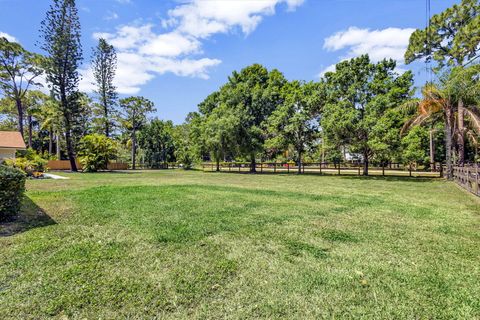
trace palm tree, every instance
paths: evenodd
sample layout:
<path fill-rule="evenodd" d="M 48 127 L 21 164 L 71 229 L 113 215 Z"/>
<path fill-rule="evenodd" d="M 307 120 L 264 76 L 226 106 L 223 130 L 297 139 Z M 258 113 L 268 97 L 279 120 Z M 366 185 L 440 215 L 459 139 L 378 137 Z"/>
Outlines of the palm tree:
<path fill-rule="evenodd" d="M 422 90 L 422 99 L 413 99 L 401 106 L 402 109 L 409 110 L 416 109 L 415 115 L 405 123 L 402 132 L 404 132 L 413 126 L 420 125 L 427 123 L 431 124 L 441 120 L 443 120 L 445 127 L 445 136 L 446 158 L 447 170 L 446 175 L 448 179 L 452 179 L 453 171 L 453 151 L 454 143 L 457 142 L 457 148 L 459 140 L 462 146 L 460 152 L 464 152 L 463 148 L 463 142 L 461 137 L 466 136 L 476 145 L 478 141 L 475 136 L 480 134 L 480 114 L 479 109 L 475 103 L 478 96 L 477 90 L 471 84 L 467 84 L 468 75 L 462 71 L 453 71 L 443 82 L 442 88 L 433 83 L 428 83 Z M 432 159 L 433 157 L 433 141 L 431 140 L 430 145 L 431 150 L 430 153 Z M 462 166 L 464 160 L 459 154 L 459 162 Z M 463 118 L 467 118 L 466 126 Z M 457 126 L 456 123 L 461 123 L 461 126 Z M 433 140 L 433 131 L 430 135 Z M 478 86 L 477 82 L 473 81 L 474 84 Z M 461 114 L 459 117 L 459 110 Z"/>
<path fill-rule="evenodd" d="M 53 142 L 55 137 L 56 143 L 56 156 L 59 161 L 61 156 L 60 153 L 61 149 L 60 146 L 60 139 L 62 127 L 62 116 L 60 111 L 58 102 L 51 98 L 42 106 L 40 114 L 42 124 L 40 129 L 49 131 L 49 153 L 53 154 Z"/>
<path fill-rule="evenodd" d="M 465 137 L 467 137 L 475 147 L 478 142 L 478 137 L 480 130 L 480 111 L 478 107 L 479 103 L 480 89 L 480 83 L 479 79 L 480 73 L 480 65 L 476 64 L 469 67 L 459 67 L 453 68 L 444 82 L 446 90 L 448 90 L 457 104 L 457 127 L 455 131 L 455 136 L 457 144 L 458 160 L 458 165 L 463 165 L 465 161 Z"/>
<path fill-rule="evenodd" d="M 409 115 L 414 115 L 408 119 L 401 130 L 401 135 L 403 135 L 414 126 L 426 125 L 429 126 L 429 149 L 431 170 L 435 171 L 435 165 L 431 165 L 435 163 L 435 157 L 434 134 L 436 130 L 434 127 L 435 124 L 443 120 L 443 107 L 441 103 L 435 99 L 432 99 L 431 91 L 433 87 L 433 84 L 428 84 L 422 88 L 422 99 L 417 98 L 411 99 L 400 106 L 400 110 Z"/>

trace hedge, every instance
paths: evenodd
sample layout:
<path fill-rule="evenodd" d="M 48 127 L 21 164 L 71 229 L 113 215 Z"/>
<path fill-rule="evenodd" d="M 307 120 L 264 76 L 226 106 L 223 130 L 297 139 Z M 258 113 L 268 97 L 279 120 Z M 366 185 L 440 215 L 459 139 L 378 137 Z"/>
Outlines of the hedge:
<path fill-rule="evenodd" d="M 25 190 L 25 182 L 26 178 L 24 173 L 17 169 L 4 166 L 0 166 L 0 221 L 4 221 L 18 213 L 20 209 L 22 197 Z"/>

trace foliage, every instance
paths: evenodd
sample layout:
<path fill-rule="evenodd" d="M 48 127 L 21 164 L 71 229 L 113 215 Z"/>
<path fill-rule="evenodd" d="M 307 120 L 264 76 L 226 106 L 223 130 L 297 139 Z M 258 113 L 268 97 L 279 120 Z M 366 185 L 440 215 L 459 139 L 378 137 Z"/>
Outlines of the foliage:
<path fill-rule="evenodd" d="M 109 161 L 115 159 L 117 152 L 117 143 L 113 140 L 103 135 L 97 134 L 91 134 L 83 137 L 80 142 L 80 151 L 79 149 L 80 162 L 82 165 L 84 171 L 89 172 L 96 172 L 100 170 L 106 170 L 108 165 Z"/>
<path fill-rule="evenodd" d="M 44 60 L 41 55 L 29 52 L 23 48 L 20 44 L 8 41 L 6 38 L 0 37 L 0 89 L 3 93 L 5 97 L 11 98 L 15 102 L 17 117 L 17 129 L 23 135 L 23 124 L 25 109 L 23 102 L 29 89 L 33 86 L 39 86 L 36 80 L 43 72 L 40 66 Z"/>
<path fill-rule="evenodd" d="M 173 127 L 172 136 L 173 141 L 174 145 L 174 155 L 177 162 L 180 165 L 185 169 L 191 169 L 193 165 L 198 159 L 197 154 L 195 151 L 194 145 L 191 141 L 190 138 L 192 130 L 192 126 L 186 123 Z"/>
<path fill-rule="evenodd" d="M 402 144 L 403 150 L 402 155 L 402 159 L 404 163 L 408 163 L 410 164 L 419 162 L 422 163 L 429 163 L 428 150 L 428 144 L 429 134 L 427 128 L 417 126 L 410 130 L 407 135 L 402 138 Z"/>
<path fill-rule="evenodd" d="M 41 31 L 43 38 L 43 42 L 41 47 L 47 54 L 47 60 L 45 64 L 45 69 L 47 77 L 47 81 L 51 84 L 53 96 L 60 102 L 60 108 L 63 118 L 63 122 L 67 152 L 71 165 L 72 171 L 77 171 L 75 157 L 75 144 L 72 138 L 73 133 L 72 130 L 75 126 L 77 119 L 81 114 L 81 110 L 79 110 L 78 95 L 79 72 L 78 69 L 82 60 L 82 49 L 80 39 L 80 23 L 76 6 L 74 0 L 53 0 L 53 4 L 51 4 L 46 16 L 41 25 Z"/>
<path fill-rule="evenodd" d="M 462 0 L 460 4 L 456 4 L 442 12 L 433 16 L 430 20 L 429 26 L 425 29 L 421 30 L 417 30 L 411 35 L 409 45 L 405 55 L 406 62 L 410 63 L 418 59 L 425 58 L 429 60 L 433 59 L 438 63 L 440 68 L 446 65 L 457 66 L 464 64 L 468 60 L 476 57 L 480 46 L 480 3 L 476 0 Z"/>
<path fill-rule="evenodd" d="M 174 151 L 174 143 L 172 135 L 173 127 L 173 123 L 170 121 L 164 121 L 157 119 L 153 119 L 152 121 L 143 127 L 139 134 L 139 144 L 145 154 L 145 163 L 152 168 L 162 168 L 167 162 L 174 162 L 175 158 Z"/>
<path fill-rule="evenodd" d="M 239 156 L 250 159 L 251 166 L 251 171 L 255 171 L 255 163 L 257 154 L 263 152 L 265 138 L 266 120 L 282 101 L 281 90 L 286 81 L 282 73 L 277 70 L 268 71 L 266 68 L 258 64 L 254 64 L 243 69 L 239 72 L 234 71 L 225 85 L 221 87 L 220 91 L 212 94 L 199 106 L 199 110 L 206 116 L 205 121 L 208 121 L 208 115 L 213 112 L 216 108 L 222 107 L 221 113 L 237 119 L 239 123 L 238 130 L 234 130 L 235 134 L 235 147 Z M 218 143 L 213 143 L 218 147 L 209 151 L 219 155 Z M 212 121 L 210 128 L 215 125 Z"/>
<path fill-rule="evenodd" d="M 117 56 L 114 47 L 107 43 L 106 39 L 100 38 L 97 46 L 94 50 L 92 61 L 93 72 L 97 87 L 96 92 L 99 102 L 97 106 L 98 119 L 101 120 L 100 127 L 105 135 L 109 137 L 115 125 L 115 107 L 117 96 L 116 88 L 113 83 L 115 76 L 117 65 Z"/>
<path fill-rule="evenodd" d="M 122 109 L 123 110 L 122 123 L 123 128 L 129 133 L 131 141 L 132 150 L 132 154 L 131 158 L 132 162 L 132 169 L 136 168 L 137 137 L 137 133 L 147 122 L 147 114 L 155 111 L 154 104 L 149 100 L 143 97 L 136 96 L 138 97 L 132 97 L 121 99 L 119 102 Z"/>
<path fill-rule="evenodd" d="M 212 154 L 212 158 L 216 161 L 217 167 L 217 171 L 219 171 L 219 163 L 229 152 L 231 153 L 238 144 L 240 125 L 240 118 L 232 112 L 233 110 L 229 109 L 225 103 L 212 110 L 212 111 L 206 118 L 203 129 L 203 141 Z"/>
<path fill-rule="evenodd" d="M 341 62 L 336 67 L 336 71 L 325 74 L 328 99 L 323 111 L 322 128 L 325 136 L 333 145 L 348 147 L 348 152 L 352 154 L 358 153 L 362 156 L 364 164 L 363 174 L 368 176 L 368 163 L 372 157 L 385 157 L 385 146 L 390 144 L 386 138 L 392 135 L 391 130 L 396 130 L 395 136 L 399 137 L 401 125 L 390 111 L 411 96 L 412 75 L 409 71 L 401 75 L 395 74 L 396 63 L 392 60 L 384 60 L 375 64 L 371 63 L 369 57 L 365 55 L 360 57 Z"/>
<path fill-rule="evenodd" d="M 12 168 L 0 165 L 0 222 L 8 219 L 17 213 L 20 209 L 24 191 L 25 191 L 25 174 L 19 170 Z"/>
<path fill-rule="evenodd" d="M 16 168 L 20 170 L 29 176 L 33 176 L 39 172 L 44 172 L 48 169 L 47 166 L 48 161 L 43 158 L 42 156 L 32 149 L 26 149 L 28 150 L 18 152 L 18 156 L 14 159 L 7 159 L 5 162 L 6 165 L 10 167 Z"/>
<path fill-rule="evenodd" d="M 298 170 L 301 171 L 302 154 L 313 146 L 318 136 L 319 124 L 320 106 L 324 102 L 321 95 L 324 91 L 320 89 L 319 85 L 314 83 L 302 83 L 298 81 L 294 81 L 285 85 L 282 90 L 282 97 L 283 103 L 275 109 L 268 119 L 268 129 L 271 136 L 266 142 L 267 147 L 274 148 L 281 151 L 287 150 L 289 146 L 293 146 L 297 155 Z"/>

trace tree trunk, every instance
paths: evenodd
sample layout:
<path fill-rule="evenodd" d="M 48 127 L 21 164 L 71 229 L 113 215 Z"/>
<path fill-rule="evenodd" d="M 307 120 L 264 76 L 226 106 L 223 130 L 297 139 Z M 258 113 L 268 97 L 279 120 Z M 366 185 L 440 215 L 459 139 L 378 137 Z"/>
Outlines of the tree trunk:
<path fill-rule="evenodd" d="M 60 134 L 61 133 L 57 132 L 56 137 L 56 152 L 57 160 L 61 160 L 61 149 L 60 138 Z"/>
<path fill-rule="evenodd" d="M 109 137 L 110 131 L 108 115 L 108 107 L 106 102 L 104 100 L 104 108 L 105 126 L 105 133 L 106 137 Z"/>
<path fill-rule="evenodd" d="M 458 103 L 458 164 L 463 167 L 465 160 L 465 139 L 464 120 L 464 116 L 465 112 L 463 100 L 461 98 Z"/>
<path fill-rule="evenodd" d="M 135 170 L 136 168 L 136 133 L 134 130 L 132 133 L 132 169 Z"/>
<path fill-rule="evenodd" d="M 50 156 L 53 152 L 53 133 L 50 129 L 49 131 L 49 141 L 48 152 Z"/>
<path fill-rule="evenodd" d="M 302 172 L 302 154 L 301 150 L 299 150 L 297 151 L 298 155 L 298 174 L 301 174 Z"/>
<path fill-rule="evenodd" d="M 78 172 L 73 144 L 71 134 L 71 115 L 68 100 L 64 88 L 60 88 L 61 92 L 60 91 L 60 96 L 62 111 L 64 119 L 65 129 L 65 138 L 67 153 L 70 163 L 71 167 L 71 171 Z"/>
<path fill-rule="evenodd" d="M 445 137 L 446 149 L 446 163 L 447 167 L 446 176 L 448 180 L 452 180 L 453 178 L 453 173 L 452 152 L 452 142 L 453 138 L 452 127 L 453 120 L 452 118 L 452 114 L 451 110 L 446 110 L 445 113 Z"/>
<path fill-rule="evenodd" d="M 364 161 L 363 174 L 364 176 L 368 176 L 369 174 L 368 169 L 369 171 L 369 159 L 368 152 L 364 152 Z"/>
<path fill-rule="evenodd" d="M 435 172 L 435 150 L 434 139 L 433 135 L 434 131 L 433 129 L 430 129 L 429 135 L 430 141 L 429 148 L 430 146 L 430 161 L 431 171 L 434 172 Z"/>
<path fill-rule="evenodd" d="M 71 167 L 71 171 L 76 172 L 78 172 L 78 169 L 76 163 L 75 152 L 74 152 L 72 140 L 71 135 L 71 130 L 69 129 L 67 129 L 65 135 L 66 144 L 67 148 L 67 152 L 69 159 Z"/>
<path fill-rule="evenodd" d="M 21 99 L 17 98 L 19 99 L 14 100 L 16 101 L 16 104 L 18 116 L 17 128 L 20 133 L 21 133 L 22 137 L 24 137 L 23 116 L 24 118 L 23 108 Z"/>
<path fill-rule="evenodd" d="M 251 160 L 250 171 L 251 173 L 255 173 L 256 171 L 256 162 L 255 155 L 254 152 L 251 156 Z"/>
<path fill-rule="evenodd" d="M 30 115 L 27 116 L 28 126 L 28 144 L 29 148 L 32 148 L 32 133 L 33 131 L 32 116 Z"/>

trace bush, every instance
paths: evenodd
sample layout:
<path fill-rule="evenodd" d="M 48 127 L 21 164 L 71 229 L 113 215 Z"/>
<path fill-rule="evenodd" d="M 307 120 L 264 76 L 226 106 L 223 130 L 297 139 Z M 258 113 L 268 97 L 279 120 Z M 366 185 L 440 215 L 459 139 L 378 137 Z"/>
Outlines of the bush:
<path fill-rule="evenodd" d="M 44 159 L 38 154 L 34 151 L 30 149 L 19 152 L 20 156 L 15 159 L 7 159 L 5 162 L 6 165 L 10 167 L 16 168 L 20 170 L 29 176 L 35 176 L 39 172 L 45 172 L 47 169 L 47 165 L 48 161 Z"/>
<path fill-rule="evenodd" d="M 21 204 L 22 197 L 25 190 L 25 174 L 17 169 L 4 166 L 0 166 L 0 221 L 6 220 L 14 215 L 19 211 Z"/>
<path fill-rule="evenodd" d="M 84 171 L 89 172 L 95 172 L 99 170 L 106 170 L 109 161 L 115 158 L 117 154 L 117 146 L 116 142 L 103 135 L 97 134 L 92 134 L 86 136 L 81 139 L 80 144 L 80 162 L 82 165 Z"/>

